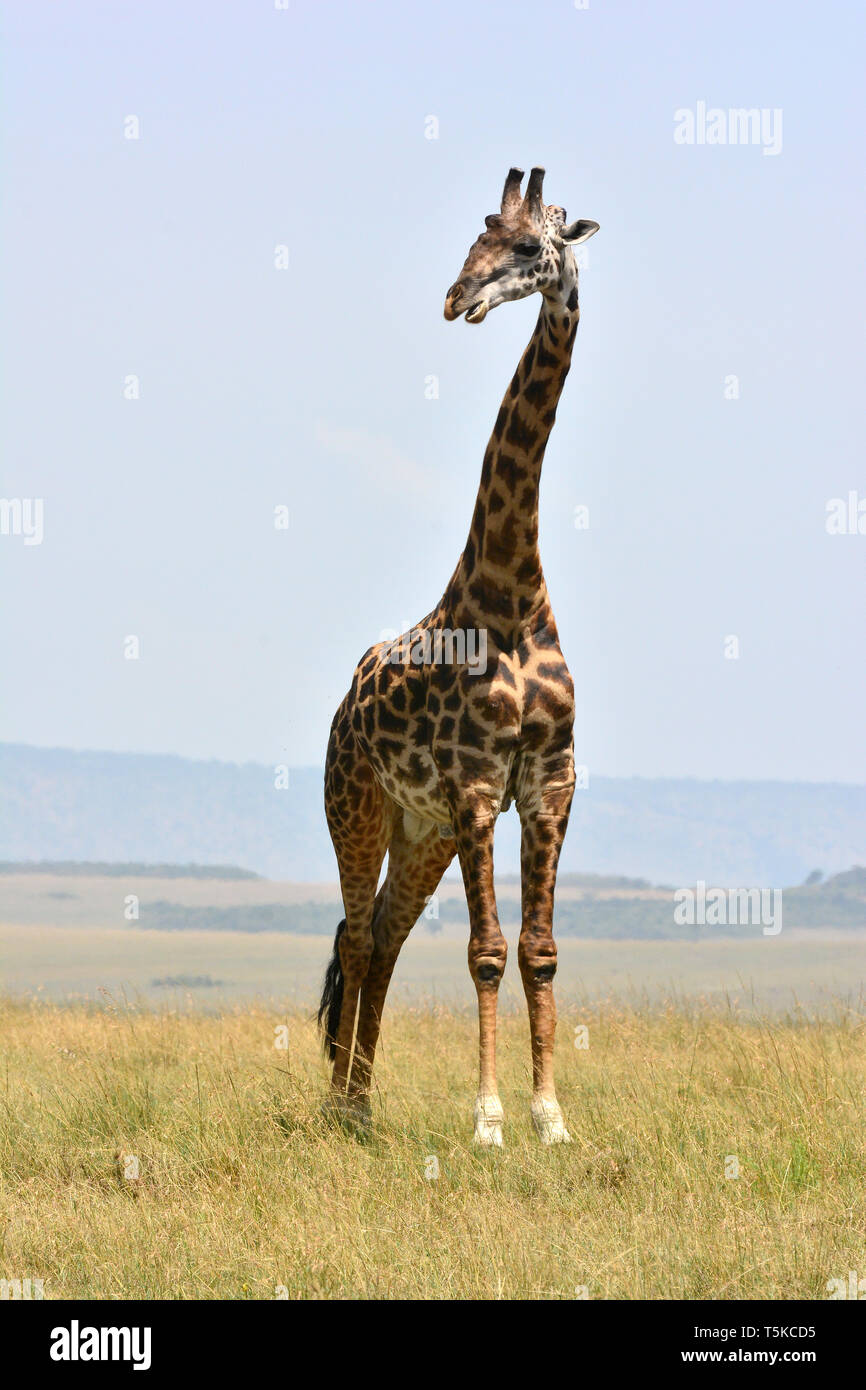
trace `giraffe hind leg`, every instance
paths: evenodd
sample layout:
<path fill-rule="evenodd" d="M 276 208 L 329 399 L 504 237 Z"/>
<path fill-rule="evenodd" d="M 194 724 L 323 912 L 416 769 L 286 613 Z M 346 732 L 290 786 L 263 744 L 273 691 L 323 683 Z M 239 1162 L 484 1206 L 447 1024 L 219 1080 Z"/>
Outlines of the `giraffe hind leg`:
<path fill-rule="evenodd" d="M 378 1041 L 385 998 L 401 947 L 436 889 L 456 850 L 454 839 L 443 839 L 435 826 L 424 837 L 414 840 L 407 835 L 404 815 L 395 808 L 394 827 L 388 851 L 388 873 L 376 899 L 373 923 L 373 951 L 360 996 L 356 1045 L 352 1073 L 352 1087 L 361 1095 L 369 1090 L 374 1057 Z"/>
<path fill-rule="evenodd" d="M 346 918 L 339 923 L 335 934 L 332 957 L 326 970 L 322 995 L 317 1015 L 317 1020 L 322 1036 L 323 1046 L 326 1056 L 333 1062 L 336 1055 L 336 1035 L 339 1024 L 344 990 L 344 979 L 340 960 L 339 945 L 342 935 L 346 928 Z"/>
<path fill-rule="evenodd" d="M 358 1000 L 373 950 L 372 922 L 378 880 L 390 836 L 392 812 L 369 764 L 357 748 L 345 704 L 334 719 L 326 764 L 325 801 L 327 819 L 338 862 L 345 918 L 337 930 L 332 958 L 327 970 L 319 1013 L 326 1050 L 333 1059 L 330 1111 L 367 1121 L 368 1110 L 365 1096 L 353 1093 L 350 1083 L 350 1068 Z"/>

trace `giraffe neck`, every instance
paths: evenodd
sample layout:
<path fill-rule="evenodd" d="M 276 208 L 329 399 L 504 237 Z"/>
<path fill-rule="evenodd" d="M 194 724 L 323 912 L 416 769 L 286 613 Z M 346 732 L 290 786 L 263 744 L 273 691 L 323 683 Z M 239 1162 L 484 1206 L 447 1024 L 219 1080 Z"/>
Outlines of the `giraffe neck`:
<path fill-rule="evenodd" d="M 579 316 L 577 274 L 572 252 L 566 248 L 559 284 L 545 294 L 535 329 L 504 398 L 485 453 L 480 484 L 468 541 L 461 562 L 464 593 L 474 609 L 489 618 L 492 626 L 501 627 L 524 622 L 544 599 L 545 589 L 538 548 L 539 485 L 543 458 L 570 363 Z"/>

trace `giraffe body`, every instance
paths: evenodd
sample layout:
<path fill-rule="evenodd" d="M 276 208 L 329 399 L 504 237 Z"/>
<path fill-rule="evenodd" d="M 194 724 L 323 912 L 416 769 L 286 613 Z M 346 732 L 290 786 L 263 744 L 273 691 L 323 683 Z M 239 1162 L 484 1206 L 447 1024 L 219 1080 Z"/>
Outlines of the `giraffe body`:
<path fill-rule="evenodd" d="M 502 1144 L 502 1111 L 495 1080 L 495 1002 L 508 951 L 496 913 L 492 858 L 494 821 L 514 801 L 521 819 L 522 925 L 518 957 L 530 1015 L 534 1077 L 531 1115 L 543 1143 L 569 1140 L 553 1088 L 552 1055 L 555 1014 L 551 982 L 557 965 L 552 922 L 556 870 L 573 794 L 574 687 L 562 653 L 538 554 L 538 489 L 542 460 L 571 356 L 578 320 L 577 274 L 570 246 L 597 231 L 597 223 L 566 224 L 563 209 L 541 203 L 542 170 L 532 170 L 525 198 L 520 197 L 521 172 L 512 169 L 506 181 L 501 214 L 490 217 L 446 300 L 445 316 L 480 324 L 496 304 L 541 290 L 543 300 L 538 322 L 501 407 L 487 450 L 470 535 L 438 607 L 395 643 L 379 643 L 364 654 L 333 722 L 325 773 L 326 815 L 338 859 L 346 920 L 340 927 L 320 1012 L 333 1062 L 332 1107 L 366 1124 L 371 1072 L 385 996 L 399 949 L 456 853 L 459 857 L 470 915 L 469 967 L 479 997 L 480 1079 L 475 1108 L 475 1140 L 486 1147 Z M 386 852 L 389 872 L 376 890 Z"/>

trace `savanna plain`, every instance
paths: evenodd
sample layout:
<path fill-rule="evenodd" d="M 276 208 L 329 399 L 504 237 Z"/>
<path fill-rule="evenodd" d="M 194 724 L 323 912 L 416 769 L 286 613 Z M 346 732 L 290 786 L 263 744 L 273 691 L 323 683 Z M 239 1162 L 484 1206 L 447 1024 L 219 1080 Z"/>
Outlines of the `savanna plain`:
<path fill-rule="evenodd" d="M 373 1133 L 365 1141 L 327 1125 L 319 1115 L 327 1081 L 308 1012 L 278 1013 L 263 1003 L 229 1005 L 218 1011 L 136 1005 L 108 995 L 97 1004 L 7 1000 L 0 1013 L 3 1040 L 0 1131 L 2 1267 L 5 1278 L 42 1278 L 46 1297 L 123 1298 L 827 1298 L 827 1281 L 866 1267 L 866 1193 L 863 1130 L 864 1033 L 861 1015 L 847 1007 L 816 1017 L 803 1010 L 767 1017 L 685 1000 L 638 1007 L 612 1001 L 560 1011 L 559 1091 L 573 1143 L 541 1149 L 530 1129 L 527 1025 L 516 1009 L 505 1008 L 500 1028 L 501 1090 L 506 1110 L 506 1148 L 480 1153 L 470 1143 L 476 1028 L 469 1008 L 397 1005 L 387 1018 L 378 1070 Z"/>
<path fill-rule="evenodd" d="M 463 942 L 414 932 L 400 961 L 377 1060 L 373 1131 L 364 1139 L 328 1125 L 320 1115 L 328 1078 L 311 1012 L 330 944 L 327 937 L 268 932 L 149 931 L 61 920 L 53 904 L 42 922 L 26 915 L 23 895 L 17 921 L 0 928 L 5 993 L 0 1012 L 0 1277 L 43 1281 L 44 1298 L 253 1299 L 298 1298 L 827 1299 L 828 1281 L 866 1274 L 866 1176 L 862 935 L 793 933 L 747 940 L 560 942 L 557 1085 L 572 1144 L 542 1149 L 531 1130 L 529 1036 L 513 948 L 501 997 L 498 1070 L 506 1116 L 504 1149 L 480 1152 L 471 1145 L 477 1025 Z"/>

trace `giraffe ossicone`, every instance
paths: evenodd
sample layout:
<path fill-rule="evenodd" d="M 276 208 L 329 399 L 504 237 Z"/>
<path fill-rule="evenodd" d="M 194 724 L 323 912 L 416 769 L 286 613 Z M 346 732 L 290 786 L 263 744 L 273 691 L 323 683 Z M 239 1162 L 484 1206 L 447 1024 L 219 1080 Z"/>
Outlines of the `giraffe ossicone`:
<path fill-rule="evenodd" d="M 369 1116 L 369 1092 L 384 1000 L 401 946 L 457 853 L 470 917 L 468 961 L 478 1000 L 480 1062 L 474 1138 L 484 1148 L 501 1146 L 503 1113 L 495 1082 L 496 997 L 508 954 L 495 906 L 493 840 L 496 817 L 514 801 L 521 821 L 522 920 L 517 957 L 529 1011 L 533 1073 L 532 1122 L 543 1144 L 570 1142 L 553 1085 L 553 1048 L 556 1018 L 552 983 L 556 968 L 553 916 L 555 879 L 575 784 L 573 747 L 574 689 L 560 646 L 538 551 L 538 492 L 543 457 L 570 362 L 579 318 L 578 279 L 572 248 L 599 230 L 593 221 L 568 222 L 564 208 L 542 202 L 543 169 L 534 167 L 522 194 L 523 172 L 509 170 L 498 213 L 489 215 L 445 301 L 445 319 L 479 324 L 500 304 L 539 292 L 543 301 L 533 334 L 502 402 L 484 458 L 468 540 L 442 598 L 427 616 L 396 642 L 378 642 L 363 655 L 332 724 L 325 770 L 325 807 L 338 862 L 345 917 L 337 932 L 319 1012 L 332 1065 L 332 1110 L 340 1116 Z M 484 633 L 484 662 L 475 661 L 466 635 Z M 385 854 L 388 874 L 377 889 Z"/>

